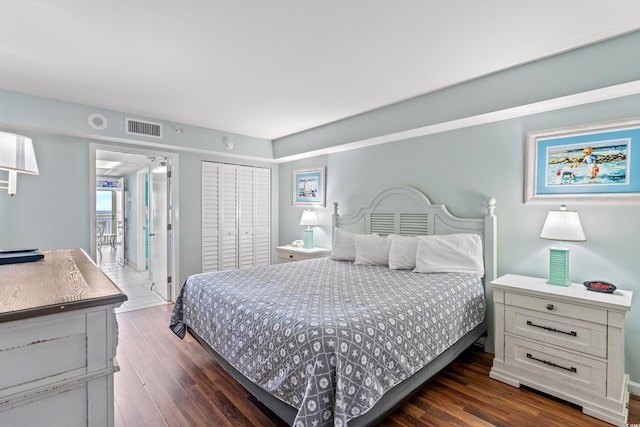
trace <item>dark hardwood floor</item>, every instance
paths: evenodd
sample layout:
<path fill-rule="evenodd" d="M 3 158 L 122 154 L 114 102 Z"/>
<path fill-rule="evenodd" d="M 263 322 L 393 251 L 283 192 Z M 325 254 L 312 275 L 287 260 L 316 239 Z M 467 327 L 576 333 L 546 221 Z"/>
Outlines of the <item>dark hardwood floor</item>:
<path fill-rule="evenodd" d="M 181 341 L 167 327 L 171 306 L 166 305 L 118 314 L 119 330 L 119 343 L 117 357 L 121 370 L 115 374 L 115 427 L 166 426 L 282 426 L 287 425 L 261 405 L 223 370 L 190 335 Z M 380 426 L 537 426 L 609 426 L 609 424 L 582 414 L 579 408 L 533 391 L 515 388 L 488 377 L 493 355 L 478 351 L 472 354 L 473 363 L 456 360 L 383 421 Z M 640 423 L 640 397 L 632 396 L 628 423 Z"/>

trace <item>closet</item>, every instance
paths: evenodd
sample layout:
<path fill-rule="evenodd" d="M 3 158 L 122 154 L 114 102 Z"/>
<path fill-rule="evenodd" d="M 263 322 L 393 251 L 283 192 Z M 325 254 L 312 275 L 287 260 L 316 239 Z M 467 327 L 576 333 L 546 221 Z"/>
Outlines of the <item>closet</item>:
<path fill-rule="evenodd" d="M 242 268 L 249 268 L 271 264 L 271 169 L 203 161 L 202 166 L 202 272 Z"/>

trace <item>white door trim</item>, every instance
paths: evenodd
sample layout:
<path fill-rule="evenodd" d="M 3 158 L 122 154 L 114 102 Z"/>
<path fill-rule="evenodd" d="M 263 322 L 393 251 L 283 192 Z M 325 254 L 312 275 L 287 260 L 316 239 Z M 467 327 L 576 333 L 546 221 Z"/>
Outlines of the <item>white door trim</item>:
<path fill-rule="evenodd" d="M 179 224 L 177 220 L 179 216 L 179 154 L 175 153 L 129 146 L 109 145 L 90 142 L 89 147 L 90 179 L 94 180 L 90 186 L 90 193 L 89 197 L 90 205 L 90 254 L 93 260 L 96 260 L 96 200 L 95 188 L 96 170 L 95 165 L 96 155 L 96 151 L 108 151 L 124 153 L 139 154 L 151 156 L 165 157 L 172 160 L 169 162 L 172 166 L 172 178 L 169 182 L 173 196 L 171 214 L 172 231 L 171 250 L 169 254 L 173 281 L 171 300 L 175 300 L 178 287 L 174 284 L 178 281 L 179 275 L 179 252 L 178 248 L 179 236 Z"/>
<path fill-rule="evenodd" d="M 137 241 L 138 241 L 136 257 L 136 265 L 137 271 L 146 271 L 148 268 L 148 264 L 146 258 L 146 244 L 145 246 L 146 241 L 145 237 L 148 232 L 147 228 L 143 225 L 147 214 L 145 207 L 145 201 L 143 197 L 141 197 L 145 192 L 145 185 L 144 177 L 148 175 L 148 171 L 143 169 L 138 171 L 136 174 L 136 181 L 138 198 L 137 199 L 137 215 L 139 223 L 136 229 Z M 146 263 L 143 266 L 142 263 Z"/>

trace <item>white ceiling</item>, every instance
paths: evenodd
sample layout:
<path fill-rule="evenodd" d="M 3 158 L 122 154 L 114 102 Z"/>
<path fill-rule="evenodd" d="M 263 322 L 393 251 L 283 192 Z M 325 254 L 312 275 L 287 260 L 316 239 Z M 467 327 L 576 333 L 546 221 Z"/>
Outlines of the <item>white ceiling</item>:
<path fill-rule="evenodd" d="M 496 71 L 639 29 L 640 1 L 634 0 L 324 0 L 314 1 L 292 0 L 113 0 L 100 2 L 88 0 L 1 0 L 2 17 L 0 28 L 0 88 L 182 123 L 270 139 L 274 139 L 384 106 Z"/>
<path fill-rule="evenodd" d="M 153 162 L 155 158 L 149 156 L 138 154 L 96 150 L 96 176 L 119 177 L 123 177 L 130 174 L 147 167 Z"/>

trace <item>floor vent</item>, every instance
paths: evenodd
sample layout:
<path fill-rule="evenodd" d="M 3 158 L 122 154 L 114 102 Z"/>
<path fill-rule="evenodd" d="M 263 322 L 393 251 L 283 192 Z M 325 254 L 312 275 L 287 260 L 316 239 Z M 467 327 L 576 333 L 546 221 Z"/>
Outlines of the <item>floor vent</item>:
<path fill-rule="evenodd" d="M 162 138 L 162 124 L 146 121 L 128 118 L 126 118 L 126 134 L 141 135 L 157 138 Z"/>

